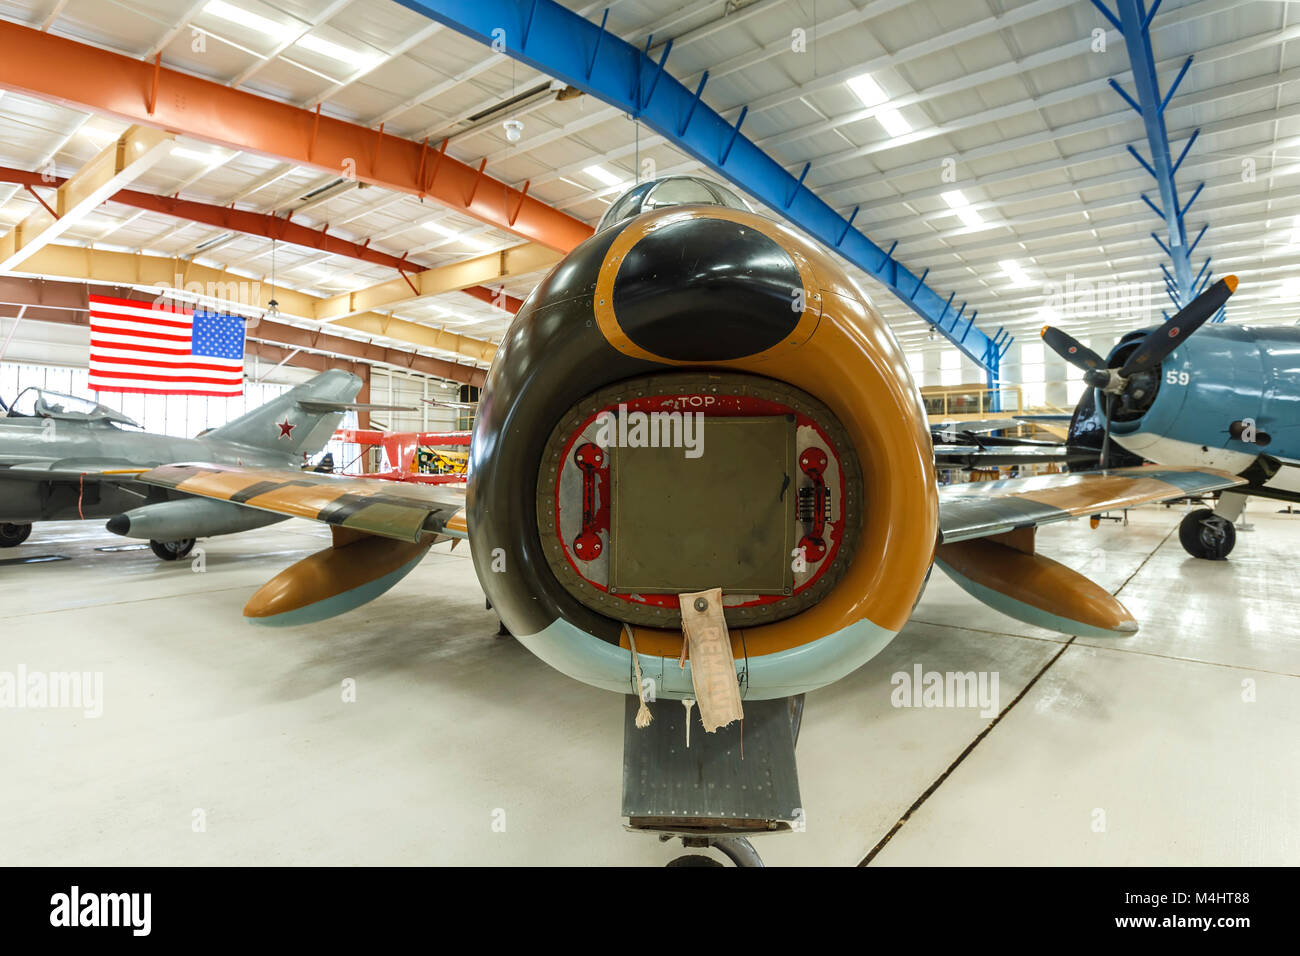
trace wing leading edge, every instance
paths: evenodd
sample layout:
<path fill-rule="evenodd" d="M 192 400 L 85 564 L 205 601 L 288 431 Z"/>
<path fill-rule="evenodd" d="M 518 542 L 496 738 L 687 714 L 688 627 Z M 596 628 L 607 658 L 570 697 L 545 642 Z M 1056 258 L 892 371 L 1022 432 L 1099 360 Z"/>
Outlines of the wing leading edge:
<path fill-rule="evenodd" d="M 1219 491 L 1247 483 L 1242 478 L 1211 469 L 1145 466 L 1133 468 L 1048 475 L 943 486 L 939 489 L 941 534 L 943 544 L 1005 533 L 1015 529 L 1142 504 Z"/>
<path fill-rule="evenodd" d="M 314 623 L 360 606 L 390 589 L 416 566 L 433 543 L 441 538 L 461 539 L 467 536 L 463 494 L 439 485 L 397 483 L 378 479 L 340 478 L 328 474 L 269 468 L 201 464 L 167 465 L 138 475 L 138 482 L 283 515 L 321 521 L 332 526 L 333 545 L 290 566 L 258 590 L 245 606 L 244 615 L 259 623 L 278 626 Z"/>
<path fill-rule="evenodd" d="M 1036 552 L 1035 533 L 1037 526 L 1078 516 L 1227 489 L 1246 483 L 1242 478 L 1210 469 L 1155 467 L 1140 467 L 951 485 L 940 488 L 941 543 L 936 552 L 936 563 L 960 586 L 978 600 L 1018 620 L 1061 633 L 1088 636 L 1127 636 L 1137 631 L 1137 621 L 1114 596 L 1079 573 Z"/>

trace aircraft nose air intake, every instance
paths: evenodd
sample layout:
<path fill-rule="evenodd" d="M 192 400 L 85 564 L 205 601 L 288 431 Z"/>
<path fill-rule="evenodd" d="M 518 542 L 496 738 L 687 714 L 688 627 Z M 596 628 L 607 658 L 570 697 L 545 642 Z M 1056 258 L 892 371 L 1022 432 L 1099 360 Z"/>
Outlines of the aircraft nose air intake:
<path fill-rule="evenodd" d="M 508 631 L 543 661 L 588 684 L 623 693 L 633 672 L 631 643 L 660 697 L 695 696 L 689 661 L 681 668 L 680 594 L 721 588 L 734 656 L 746 675 L 746 701 L 785 697 L 825 685 L 869 659 L 903 626 L 931 564 L 938 531 L 937 496 L 923 406 L 910 380 L 893 373 L 907 364 L 881 318 L 832 257 L 786 227 L 740 208 L 694 203 L 653 208 L 600 230 L 551 271 L 517 314 L 484 386 L 476 426 L 466 524 L 480 583 Z"/>

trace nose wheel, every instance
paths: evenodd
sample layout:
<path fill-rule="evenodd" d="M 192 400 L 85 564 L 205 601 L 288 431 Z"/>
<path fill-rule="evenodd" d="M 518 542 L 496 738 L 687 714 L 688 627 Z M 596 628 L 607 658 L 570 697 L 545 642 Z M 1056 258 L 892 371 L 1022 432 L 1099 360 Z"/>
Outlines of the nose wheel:
<path fill-rule="evenodd" d="M 759 855 L 747 838 L 743 836 L 680 836 L 685 848 L 701 848 L 712 847 L 723 853 L 738 867 L 764 868 L 764 865 Z M 689 867 L 720 867 L 724 865 L 713 858 L 700 854 L 688 854 L 674 859 L 665 865 L 670 868 Z M 664 833 L 659 836 L 660 842 L 665 843 L 674 839 L 675 835 L 670 833 Z"/>
<path fill-rule="evenodd" d="M 1198 509 L 1187 514 L 1182 520 L 1179 530 L 1180 541 L 1185 550 L 1194 557 L 1211 560 L 1224 560 L 1235 546 L 1236 532 L 1233 522 L 1216 514 L 1210 509 Z"/>
<path fill-rule="evenodd" d="M 0 547 L 14 547 L 24 542 L 30 534 L 32 529 L 31 523 L 0 523 Z"/>

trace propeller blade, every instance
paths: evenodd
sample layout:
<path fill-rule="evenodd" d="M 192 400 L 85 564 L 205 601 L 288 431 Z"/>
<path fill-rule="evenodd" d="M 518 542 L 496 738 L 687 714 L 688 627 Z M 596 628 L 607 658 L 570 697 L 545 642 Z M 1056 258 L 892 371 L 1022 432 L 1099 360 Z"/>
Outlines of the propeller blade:
<path fill-rule="evenodd" d="M 1146 336 L 1141 345 L 1129 358 L 1119 372 L 1122 377 L 1126 378 L 1155 366 L 1161 362 L 1192 333 L 1217 313 L 1237 287 L 1238 281 L 1236 275 L 1229 275 L 1214 283 L 1186 307 L 1177 313 L 1159 328 Z"/>
<path fill-rule="evenodd" d="M 1076 367 L 1086 371 L 1105 366 L 1101 357 L 1068 334 L 1052 326 L 1044 326 L 1041 331 L 1041 336 L 1046 345 L 1066 361 Z"/>
<path fill-rule="evenodd" d="M 1117 401 L 1117 397 L 1113 395 L 1104 395 L 1106 402 L 1106 413 L 1104 430 L 1099 464 L 1102 471 L 1107 468 L 1109 461 L 1110 433 L 1114 407 Z"/>

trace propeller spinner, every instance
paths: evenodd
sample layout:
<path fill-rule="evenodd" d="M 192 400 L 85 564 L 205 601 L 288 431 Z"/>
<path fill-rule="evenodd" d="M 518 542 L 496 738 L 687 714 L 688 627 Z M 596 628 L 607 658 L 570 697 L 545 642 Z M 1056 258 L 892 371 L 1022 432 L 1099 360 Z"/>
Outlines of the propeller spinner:
<path fill-rule="evenodd" d="M 1105 425 L 1100 464 L 1104 469 L 1108 462 L 1110 426 L 1116 403 L 1134 377 L 1157 366 L 1192 333 L 1218 312 L 1237 287 L 1238 281 L 1236 275 L 1229 275 L 1214 283 L 1184 308 L 1142 340 L 1141 344 L 1118 369 L 1107 368 L 1101 357 L 1068 334 L 1052 326 L 1044 326 L 1040 333 L 1046 345 L 1070 364 L 1084 371 L 1084 381 L 1091 387 L 1100 389 L 1106 397 Z"/>

